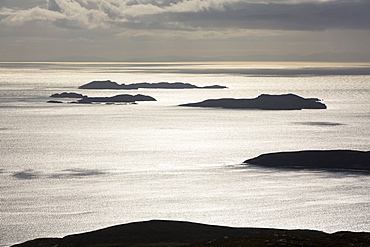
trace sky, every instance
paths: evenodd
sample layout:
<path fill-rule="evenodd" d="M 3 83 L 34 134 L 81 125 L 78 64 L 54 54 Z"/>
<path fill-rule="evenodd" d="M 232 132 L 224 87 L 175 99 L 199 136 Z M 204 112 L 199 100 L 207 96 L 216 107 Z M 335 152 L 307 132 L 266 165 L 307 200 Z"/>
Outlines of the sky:
<path fill-rule="evenodd" d="M 117 61 L 148 61 L 200 59 L 219 60 L 287 60 L 291 59 L 366 62 L 370 62 L 370 0 L 150 0 L 0 0 L 0 61 L 43 61 L 83 59 Z"/>

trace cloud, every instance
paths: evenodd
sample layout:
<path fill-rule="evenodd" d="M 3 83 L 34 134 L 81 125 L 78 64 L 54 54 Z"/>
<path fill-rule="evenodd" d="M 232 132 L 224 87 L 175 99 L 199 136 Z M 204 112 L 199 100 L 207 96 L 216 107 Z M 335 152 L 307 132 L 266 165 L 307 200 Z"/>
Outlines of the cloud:
<path fill-rule="evenodd" d="M 104 172 L 99 170 L 93 169 L 88 169 L 77 168 L 73 169 L 67 169 L 62 171 L 62 172 L 51 175 L 50 177 L 55 178 L 67 178 L 82 177 L 93 176 L 102 175 L 106 173 Z"/>
<path fill-rule="evenodd" d="M 111 60 L 124 60 L 148 57 L 179 56 L 218 57 L 246 56 L 253 60 L 254 56 L 296 54 L 305 55 L 330 52 L 334 53 L 351 52 L 362 54 L 368 50 L 370 22 L 370 0 L 364 0 L 26 0 L 2 0 L 0 10 L 0 36 L 2 61 L 33 61 L 52 60 L 58 57 L 78 55 L 100 57 L 105 57 Z M 368 61 L 364 54 L 358 60 Z"/>
<path fill-rule="evenodd" d="M 48 4 L 47 9 L 51 11 L 61 12 L 61 9 L 55 0 L 49 0 Z"/>
<path fill-rule="evenodd" d="M 298 122 L 298 124 L 306 125 L 319 126 L 336 126 L 343 125 L 345 124 L 333 122 Z"/>
<path fill-rule="evenodd" d="M 109 27 L 109 18 L 103 11 L 85 8 L 76 1 L 68 0 L 49 0 L 48 6 L 47 10 L 38 6 L 27 10 L 23 10 L 4 8 L 0 8 L 0 16 L 7 16 L 1 22 L 11 26 L 20 26 L 30 22 L 43 23 L 50 23 L 58 27 L 74 29 L 79 28 L 85 28 L 89 29 L 100 28 L 105 28 Z"/>
<path fill-rule="evenodd" d="M 254 30 L 234 29 L 227 28 L 219 29 L 206 29 L 184 28 L 179 25 L 179 28 L 176 23 L 168 23 L 169 30 L 133 30 L 129 29 L 123 32 L 116 34 L 115 37 L 118 38 L 144 41 L 146 40 L 150 40 L 152 41 L 164 39 L 172 41 L 181 39 L 189 41 L 216 40 L 224 40 L 236 38 L 249 37 L 269 37 L 278 35 L 272 31 L 258 31 Z"/>
<path fill-rule="evenodd" d="M 370 15 L 370 1 L 344 1 L 289 3 L 255 3 L 240 1 L 232 1 L 217 5 L 217 4 L 201 7 L 197 11 L 194 6 L 186 11 L 175 13 L 167 12 L 168 16 L 162 17 L 162 20 L 169 19 L 185 23 L 192 27 L 213 28 L 217 27 L 220 28 L 231 27 L 247 29 L 293 30 L 314 30 L 337 29 L 369 29 Z"/>
<path fill-rule="evenodd" d="M 0 11 L 0 15 L 3 15 L 8 16 L 1 21 L 2 22 L 11 26 L 23 25 L 24 23 L 36 21 L 41 22 L 54 22 L 61 19 L 63 19 L 66 17 L 64 15 L 60 13 L 47 10 L 39 7 L 37 7 L 27 10 L 16 10 L 5 8 L 1 8 Z"/>
<path fill-rule="evenodd" d="M 164 29 L 169 30 L 175 27 L 170 23 L 181 23 L 180 27 L 190 29 L 195 28 L 211 29 L 220 28 L 284 30 L 315 30 L 338 29 L 369 29 L 370 17 L 370 2 L 366 0 L 302 1 L 281 1 L 271 0 L 267 1 L 241 0 L 158 0 L 154 1 L 142 0 L 49 0 L 47 8 L 36 7 L 28 9 L 10 8 L 1 8 L 0 15 L 6 16 L 1 22 L 11 25 L 22 25 L 29 22 L 47 22 L 59 27 L 67 28 L 106 29 L 113 26 L 138 29 Z"/>
<path fill-rule="evenodd" d="M 13 173 L 13 175 L 12 176 L 18 179 L 35 179 L 39 178 L 40 174 L 39 173 L 29 169 L 28 170 L 20 171 L 22 172 L 17 172 Z"/>
<path fill-rule="evenodd" d="M 134 73 L 140 72 L 143 73 L 170 73 L 193 74 L 235 74 L 251 76 L 260 77 L 258 76 L 269 77 L 286 77 L 309 76 L 323 76 L 346 75 L 370 75 L 370 66 L 350 67 L 345 65 L 342 67 L 338 66 L 334 67 L 307 67 L 298 69 L 282 68 L 239 68 L 219 68 L 211 69 L 207 68 L 205 69 L 197 68 L 193 69 L 191 68 L 184 68 L 182 69 L 174 68 L 143 70 L 139 70 L 137 69 L 131 71 Z M 319 122 L 313 122 L 316 123 L 321 123 Z"/>
<path fill-rule="evenodd" d="M 39 172 L 35 171 L 31 169 L 27 169 L 19 172 L 13 172 L 12 176 L 18 179 L 36 179 L 44 177 L 51 178 L 79 178 L 83 177 L 96 176 L 105 174 L 105 172 L 99 170 L 93 169 L 73 168 L 75 169 L 70 169 L 62 170 L 62 171 L 50 174 L 42 174 Z M 1 170 L 0 170 L 1 173 L 3 171 Z"/>

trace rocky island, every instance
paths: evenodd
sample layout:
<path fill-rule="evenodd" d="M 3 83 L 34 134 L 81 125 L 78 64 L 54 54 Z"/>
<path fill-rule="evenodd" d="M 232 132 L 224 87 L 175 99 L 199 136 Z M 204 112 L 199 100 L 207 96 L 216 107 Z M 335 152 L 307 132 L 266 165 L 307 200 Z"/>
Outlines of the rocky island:
<path fill-rule="evenodd" d="M 313 109 L 326 109 L 326 105 L 320 102 L 320 100 L 316 98 L 305 98 L 298 96 L 294 94 L 272 95 L 266 94 L 262 94 L 256 98 L 250 99 L 235 99 L 231 98 L 211 99 L 196 103 L 192 103 L 182 104 L 179 106 L 196 107 L 212 107 L 216 108 L 237 109 L 251 109 L 274 110 L 290 110 Z"/>
<path fill-rule="evenodd" d="M 246 160 L 242 163 L 278 168 L 295 168 L 318 169 L 332 169 L 349 170 L 370 172 L 370 151 L 341 150 L 304 150 L 306 151 L 282 152 L 263 154 L 254 158 Z"/>
<path fill-rule="evenodd" d="M 137 95 L 121 94 L 122 95 L 117 95 L 110 97 L 85 97 L 77 101 L 76 103 L 82 103 L 86 104 L 91 103 L 123 103 L 121 102 L 128 103 L 132 103 L 138 101 L 156 101 L 156 99 L 150 96 L 138 94 Z"/>
<path fill-rule="evenodd" d="M 87 97 L 87 96 L 77 93 L 72 92 L 68 93 L 69 92 L 65 92 L 61 93 L 56 93 L 51 95 L 50 97 L 55 98 L 82 98 Z"/>
<path fill-rule="evenodd" d="M 141 88 L 164 89 L 193 89 L 193 88 L 197 89 L 201 88 L 206 89 L 220 89 L 227 88 L 226 86 L 214 85 L 209 86 L 201 87 L 188 83 L 177 82 L 173 83 L 164 82 L 154 83 L 149 83 L 145 82 L 141 83 L 125 84 L 119 84 L 115 82 L 109 80 L 105 80 L 107 81 L 93 81 L 78 87 L 80 89 L 104 89 L 127 90 L 132 90 Z"/>
<path fill-rule="evenodd" d="M 80 99 L 74 102 L 69 102 L 72 103 L 79 103 L 83 104 L 98 103 L 133 103 L 137 101 L 156 101 L 156 99 L 150 96 L 138 94 L 136 95 L 123 94 L 110 97 L 91 97 L 84 95 L 76 93 L 68 93 L 64 92 L 60 94 L 57 93 L 50 96 L 50 97 L 59 98 L 80 98 Z M 62 101 L 50 100 L 51 101 L 47 101 L 47 103 L 63 103 Z"/>
<path fill-rule="evenodd" d="M 278 246 L 322 247 L 323 246 L 331 247 L 346 246 L 370 246 L 370 233 L 366 232 L 338 232 L 330 234 L 324 232 L 312 230 L 290 230 L 259 228 L 238 228 L 203 224 L 179 221 L 155 220 L 149 221 L 135 222 L 111 227 L 81 234 L 71 235 L 61 238 L 47 238 L 37 239 L 11 246 L 14 247 L 100 247 L 106 246 L 127 247 L 141 247 L 145 246 L 168 247 L 182 246 L 193 247 L 215 247 L 236 246 L 245 247 Z"/>

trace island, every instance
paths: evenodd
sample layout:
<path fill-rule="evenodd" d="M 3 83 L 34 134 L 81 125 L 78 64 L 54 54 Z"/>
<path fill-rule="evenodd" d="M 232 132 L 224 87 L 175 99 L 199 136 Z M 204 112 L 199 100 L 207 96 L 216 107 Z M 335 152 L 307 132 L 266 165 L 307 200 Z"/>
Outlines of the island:
<path fill-rule="evenodd" d="M 66 236 L 62 238 L 44 238 L 32 240 L 19 244 L 13 245 L 12 247 L 99 247 L 107 246 L 134 247 L 154 246 L 159 247 L 178 247 L 182 246 L 193 247 L 212 247 L 239 246 L 241 247 L 284 246 L 317 247 L 328 246 L 326 247 L 349 246 L 370 246 L 370 232 L 338 232 L 330 234 L 321 231 L 309 230 L 286 230 L 280 229 L 231 227 L 212 225 L 181 221 L 159 220 L 149 220 L 151 221 L 136 222 L 114 226 L 90 232 Z"/>
<path fill-rule="evenodd" d="M 192 103 L 182 104 L 178 106 L 195 107 L 211 107 L 215 108 L 238 109 L 251 109 L 274 110 L 290 110 L 313 109 L 327 109 L 326 105 L 320 102 L 319 98 L 305 98 L 292 94 L 272 95 L 266 94 L 262 94 L 256 98 L 250 99 L 236 99 L 232 98 L 210 99 L 200 102 L 196 103 Z"/>
<path fill-rule="evenodd" d="M 87 96 L 77 93 L 72 92 L 68 93 L 69 92 L 65 92 L 61 93 L 56 93 L 51 95 L 50 97 L 57 98 L 82 98 L 87 97 Z"/>
<path fill-rule="evenodd" d="M 49 103 L 55 103 L 60 104 L 64 102 L 60 101 L 54 100 L 50 100 L 46 102 Z"/>
<path fill-rule="evenodd" d="M 77 93 L 70 93 L 64 92 L 62 93 L 56 93 L 51 95 L 50 97 L 57 98 L 81 98 L 78 100 L 73 102 L 69 102 L 67 103 L 81 104 L 102 103 L 128 103 L 132 104 L 136 102 L 137 101 L 156 101 L 156 99 L 150 96 L 138 94 L 136 95 L 123 94 L 117 95 L 110 97 L 91 97 Z M 49 103 L 63 103 L 62 101 L 52 100 L 50 100 L 46 102 Z"/>
<path fill-rule="evenodd" d="M 133 90 L 141 88 L 162 89 L 221 89 L 228 88 L 225 86 L 215 85 L 200 87 L 189 83 L 177 82 L 171 83 L 167 82 L 149 83 L 145 82 L 141 83 L 125 84 L 119 84 L 110 80 L 107 80 L 103 81 L 93 81 L 78 87 L 80 89 L 100 89 L 129 90 Z"/>
<path fill-rule="evenodd" d="M 246 160 L 242 163 L 268 167 L 281 168 L 295 168 L 318 169 L 336 169 L 350 171 L 348 170 L 370 172 L 370 151 L 342 150 L 306 150 L 302 151 L 280 152 L 263 154 L 254 158 Z"/>
<path fill-rule="evenodd" d="M 150 96 L 138 94 L 137 95 L 121 94 L 122 95 L 117 95 L 110 97 L 85 97 L 81 99 L 74 103 L 81 103 L 85 104 L 94 103 L 133 103 L 137 101 L 156 101 L 156 99 Z"/>

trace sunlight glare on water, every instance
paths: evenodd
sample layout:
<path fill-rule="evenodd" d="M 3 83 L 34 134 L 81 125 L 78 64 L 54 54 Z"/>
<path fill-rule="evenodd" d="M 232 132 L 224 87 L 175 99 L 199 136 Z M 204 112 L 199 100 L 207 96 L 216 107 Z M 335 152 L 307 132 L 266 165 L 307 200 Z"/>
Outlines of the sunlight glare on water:
<path fill-rule="evenodd" d="M 308 75 L 296 76 L 303 66 L 311 68 L 316 64 L 256 64 L 252 63 L 102 64 L 35 63 L 25 64 L 2 65 L 0 76 L 0 115 L 1 165 L 0 170 L 1 208 L 0 247 L 40 237 L 58 237 L 129 222 L 153 219 L 171 219 L 230 226 L 267 227 L 290 229 L 315 229 L 329 232 L 342 231 L 369 231 L 369 175 L 360 173 L 301 170 L 277 170 L 242 164 L 244 160 L 264 153 L 311 149 L 338 149 L 369 150 L 369 131 L 370 88 L 368 75 L 336 76 Z M 309 98 L 321 98 L 328 108 L 323 110 L 279 111 L 209 109 L 181 107 L 177 104 L 196 102 L 211 98 L 253 98 L 263 93 L 277 94 L 292 93 Z M 76 92 L 91 96 L 111 96 L 122 93 L 150 95 L 158 100 L 154 102 L 141 102 L 137 105 L 71 104 L 47 104 L 51 93 Z M 229 89 L 192 89 L 170 90 L 160 89 L 120 90 L 82 90 L 77 87 L 91 81 L 108 79 L 119 83 L 180 81 L 202 86 L 218 84 L 225 85 Z M 288 69 L 290 74 L 285 76 L 255 75 L 265 69 Z M 339 66 L 326 64 L 319 68 L 330 68 Z"/>

